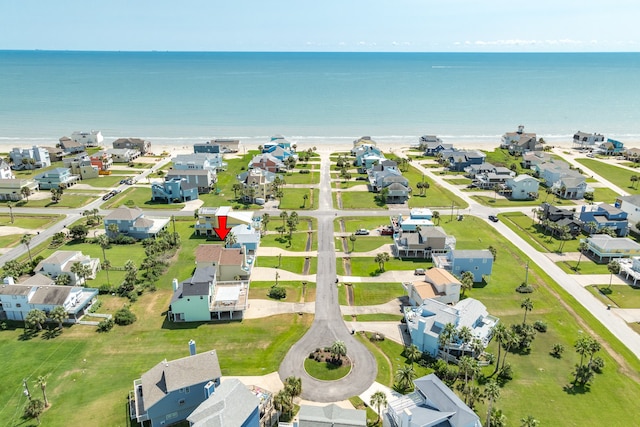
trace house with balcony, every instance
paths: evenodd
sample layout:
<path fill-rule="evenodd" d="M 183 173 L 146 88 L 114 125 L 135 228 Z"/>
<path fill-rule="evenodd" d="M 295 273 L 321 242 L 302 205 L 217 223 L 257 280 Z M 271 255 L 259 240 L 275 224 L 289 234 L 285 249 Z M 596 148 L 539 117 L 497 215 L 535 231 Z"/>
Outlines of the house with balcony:
<path fill-rule="evenodd" d="M 423 279 L 402 285 L 406 288 L 409 299 L 409 303 L 414 306 L 419 306 L 427 299 L 434 299 L 445 304 L 454 304 L 458 302 L 460 298 L 461 284 L 459 280 L 448 271 L 441 268 L 434 267 L 425 271 Z"/>
<path fill-rule="evenodd" d="M 522 174 L 515 177 L 511 177 L 505 180 L 506 193 L 509 194 L 509 198 L 513 200 L 536 200 L 539 194 L 539 180 L 527 174 Z"/>
<path fill-rule="evenodd" d="M 605 137 L 603 135 L 594 133 L 589 134 L 584 132 L 578 131 L 573 136 L 573 148 L 582 149 L 586 149 L 590 150 L 595 148 L 605 141 Z"/>
<path fill-rule="evenodd" d="M 80 176 L 72 174 L 71 169 L 67 168 L 55 168 L 37 175 L 34 178 L 38 184 L 40 190 L 61 189 L 69 188 L 80 180 Z"/>
<path fill-rule="evenodd" d="M 39 187 L 38 183 L 34 180 L 30 179 L 0 179 L 0 200 L 13 201 L 19 201 L 24 199 L 25 197 L 22 192 L 22 188 L 28 188 L 31 194 L 35 193 Z"/>
<path fill-rule="evenodd" d="M 285 162 L 291 157 L 297 160 L 297 154 L 289 148 L 288 149 L 279 144 L 263 149 L 263 153 L 267 153 L 278 159 L 283 162 Z"/>
<path fill-rule="evenodd" d="M 133 391 L 130 392 L 129 399 L 131 419 L 141 424 L 150 422 L 151 427 L 168 426 L 187 419 L 189 415 L 214 393 L 220 384 L 221 372 L 216 350 L 195 354 L 195 343 L 190 341 L 191 355 L 183 358 L 170 361 L 164 360 L 157 364 L 133 382 Z"/>
<path fill-rule="evenodd" d="M 539 164 L 552 162 L 552 154 L 542 151 L 529 151 L 522 154 L 521 166 L 526 169 L 531 169 L 535 165 L 539 165 Z"/>
<path fill-rule="evenodd" d="M 214 185 L 217 181 L 217 175 L 210 170 L 198 169 L 182 169 L 184 170 L 169 169 L 165 175 L 165 179 L 168 180 L 178 179 L 183 180 L 191 187 L 195 187 L 200 195 L 201 194 L 209 193 Z"/>
<path fill-rule="evenodd" d="M 478 150 L 441 150 L 442 160 L 449 163 L 449 170 L 453 171 L 462 172 L 468 167 L 472 165 L 478 165 L 484 163 L 487 155 Z"/>
<path fill-rule="evenodd" d="M 486 249 L 480 250 L 453 250 L 443 255 L 433 256 L 433 263 L 434 267 L 443 269 L 451 273 L 457 277 L 461 277 L 464 272 L 469 272 L 473 274 L 473 279 L 474 283 L 479 283 L 483 281 L 483 277 L 491 275 L 494 258 L 490 250 Z"/>
<path fill-rule="evenodd" d="M 269 139 L 269 141 L 264 144 L 262 152 L 264 153 L 268 152 L 274 148 L 278 146 L 287 151 L 293 151 L 293 144 L 289 141 L 283 136 L 278 134 L 279 135 L 272 135 Z"/>
<path fill-rule="evenodd" d="M 625 150 L 624 155 L 625 160 L 628 160 L 634 162 L 639 162 L 640 160 L 640 148 L 629 148 Z"/>
<path fill-rule="evenodd" d="M 618 156 L 624 154 L 625 150 L 624 143 L 619 141 L 608 138 L 606 142 L 603 143 L 595 150 L 598 154 Z"/>
<path fill-rule="evenodd" d="M 514 153 L 518 151 L 521 153 L 528 150 L 522 150 L 515 147 L 531 144 L 532 141 L 536 142 L 537 138 L 536 133 L 530 133 L 524 132 L 524 126 L 519 124 L 517 131 L 513 132 L 507 132 L 502 136 L 501 141 L 500 148 L 504 149 L 508 149 L 511 153 L 513 149 Z M 533 151 L 535 148 L 530 148 L 529 150 Z"/>
<path fill-rule="evenodd" d="M 12 277 L 5 278 L 3 283 L 0 287 L 0 319 L 23 321 L 31 309 L 38 309 L 48 313 L 58 306 L 63 307 L 68 316 L 63 323 L 76 323 L 90 307 L 98 294 L 98 289 L 75 286 L 61 286 L 55 285 L 53 279 L 42 274 L 37 273 L 17 285 Z"/>
<path fill-rule="evenodd" d="M 372 191 L 380 193 L 386 190 L 386 203 L 403 203 L 407 201 L 410 195 L 411 191 L 408 181 L 397 168 L 396 162 L 388 161 L 383 161 L 383 163 L 387 163 L 388 165 L 379 164 L 371 167 L 367 172 L 370 187 Z"/>
<path fill-rule="evenodd" d="M 261 169 L 273 173 L 275 173 L 287 170 L 285 163 L 268 153 L 264 153 L 256 156 L 249 162 L 248 169 Z"/>
<path fill-rule="evenodd" d="M 8 153 L 14 170 L 31 170 L 41 168 L 46 168 L 51 166 L 51 162 L 49 152 L 46 148 L 34 145 L 30 148 L 14 148 Z"/>
<path fill-rule="evenodd" d="M 607 234 L 596 234 L 580 240 L 587 244 L 587 253 L 595 260 L 602 263 L 611 261 L 613 259 L 628 258 L 640 256 L 640 244 L 626 237 L 612 237 Z"/>
<path fill-rule="evenodd" d="M 353 161 L 353 165 L 357 167 L 360 171 L 365 171 L 369 169 L 373 166 L 382 163 L 386 158 L 382 152 L 379 148 L 373 145 L 360 145 L 351 149 L 351 153 L 355 158 Z"/>
<path fill-rule="evenodd" d="M 77 154 L 85 152 L 85 146 L 81 143 L 70 138 L 66 136 L 59 138 L 58 146 L 62 149 L 65 154 L 70 155 Z"/>
<path fill-rule="evenodd" d="M 619 208 L 606 203 L 601 203 L 597 205 L 582 205 L 579 215 L 579 219 L 583 222 L 583 226 L 586 231 L 592 234 L 601 232 L 605 229 L 614 230 L 617 237 L 624 237 L 628 235 L 629 231 L 629 222 L 627 217 L 627 213 Z"/>
<path fill-rule="evenodd" d="M 54 279 L 61 275 L 68 275 L 70 278 L 70 285 L 85 284 L 87 279 L 95 279 L 97 273 L 100 269 L 101 263 L 98 258 L 92 258 L 88 255 L 84 255 L 81 251 L 56 251 L 44 260 L 40 261 L 33 271 L 35 273 L 39 273 Z M 75 272 L 73 266 L 77 263 L 87 268 L 88 275 L 83 277 Z"/>
<path fill-rule="evenodd" d="M 160 218 L 146 217 L 141 209 L 136 207 L 132 208 L 125 206 L 121 206 L 111 211 L 104 219 L 104 225 L 107 235 L 111 238 L 116 238 L 120 234 L 132 237 L 139 240 L 154 237 L 163 230 L 165 230 L 170 220 L 169 218 Z M 111 231 L 110 227 L 113 223 L 117 228 L 117 232 Z"/>
<path fill-rule="evenodd" d="M 575 169 L 571 169 L 566 162 L 558 161 L 557 162 L 545 163 L 533 166 L 533 170 L 537 173 L 540 178 L 544 180 L 545 186 L 551 188 L 554 193 L 563 198 L 576 200 L 584 198 L 584 193 L 592 189 L 586 184 L 586 178 Z"/>
<path fill-rule="evenodd" d="M 442 255 L 454 249 L 456 241 L 455 237 L 451 235 L 447 235 L 442 227 L 436 226 L 424 228 L 414 232 L 400 232 L 394 235 L 394 241 L 392 247 L 394 256 L 401 258 L 419 258 L 430 259 L 435 255 Z"/>
<path fill-rule="evenodd" d="M 455 393 L 434 374 L 430 374 L 413 381 L 414 385 L 414 391 L 408 395 L 388 397 L 387 413 L 382 425 L 394 427 L 482 427 L 483 425 L 478 415 L 461 400 Z"/>
<path fill-rule="evenodd" d="M 434 226 L 433 219 L 433 214 L 431 210 L 427 208 L 412 208 L 408 217 L 401 214 L 390 219 L 394 229 L 398 229 L 404 232 L 415 232 L 418 228 L 423 229 Z"/>
<path fill-rule="evenodd" d="M 129 163 L 141 156 L 141 152 L 136 149 L 128 148 L 112 148 L 105 151 L 111 156 L 113 163 Z"/>
<path fill-rule="evenodd" d="M 630 224 L 637 224 L 640 220 L 640 195 L 618 196 L 615 202 L 614 206 L 625 212 L 627 215 L 628 220 Z"/>
<path fill-rule="evenodd" d="M 273 183 L 277 175 L 277 174 L 260 169 L 251 169 L 238 175 L 237 174 L 237 179 L 243 186 L 243 198 L 254 203 L 257 197 L 266 200 L 273 196 Z"/>
<path fill-rule="evenodd" d="M 187 182 L 186 178 L 176 177 L 167 177 L 163 183 L 154 183 L 151 185 L 152 195 L 151 201 L 169 203 L 182 203 L 198 199 L 198 187 L 195 185 Z"/>
<path fill-rule="evenodd" d="M 190 427 L 234 426 L 235 427 L 261 427 L 261 414 L 264 415 L 259 397 L 239 380 L 235 378 L 230 378 L 221 382 L 213 394 L 197 407 L 187 418 Z"/>
<path fill-rule="evenodd" d="M 377 142 L 370 137 L 372 136 L 363 136 L 353 141 L 353 147 L 354 149 L 360 146 L 366 145 L 373 146 L 377 146 Z M 350 154 L 354 155 L 353 150 L 352 148 L 352 153 Z"/>
<path fill-rule="evenodd" d="M 195 251 L 195 262 L 197 268 L 214 267 L 216 270 L 216 276 L 219 281 L 226 282 L 243 279 L 248 280 L 250 276 L 253 262 L 253 256 L 249 255 L 242 247 L 232 248 L 228 248 L 220 244 L 200 244 Z"/>
<path fill-rule="evenodd" d="M 221 226 L 220 217 L 224 217 L 226 222 L 226 227 L 231 229 L 238 225 L 250 226 L 252 230 L 258 231 L 260 229 L 259 224 L 259 217 L 254 216 L 254 212 L 248 211 L 235 211 L 229 206 L 224 206 L 220 207 L 201 207 L 198 211 L 195 227 L 196 234 L 200 236 L 205 236 L 213 238 L 217 238 L 218 234 L 214 230 Z"/>
<path fill-rule="evenodd" d="M 51 162 L 62 161 L 62 160 L 66 155 L 66 154 L 61 148 L 57 147 L 45 146 L 47 147 L 43 147 L 48 151 L 50 160 Z"/>
<path fill-rule="evenodd" d="M 227 163 L 223 161 L 222 155 L 218 153 L 195 153 L 191 154 L 181 154 L 172 158 L 172 169 L 177 170 L 207 170 L 211 171 L 213 175 L 216 175 L 218 170 L 225 170 L 227 167 Z"/>
<path fill-rule="evenodd" d="M 538 215 L 538 221 L 544 225 L 546 219 L 549 221 L 548 227 L 554 235 L 558 235 L 564 227 L 568 227 L 570 234 L 574 237 L 580 234 L 583 228 L 583 222 L 576 217 L 575 209 L 566 209 L 557 207 L 545 202 L 541 204 L 541 211 Z"/>
<path fill-rule="evenodd" d="M 434 135 L 422 135 L 418 140 L 414 147 L 423 150 L 425 156 L 436 157 L 442 150 L 448 150 L 453 149 L 453 144 L 446 144 L 438 137 Z"/>
<path fill-rule="evenodd" d="M 434 357 L 444 357 L 447 350 L 451 357 L 458 358 L 464 355 L 472 355 L 470 344 L 457 339 L 444 346 L 440 345 L 439 336 L 446 324 L 451 323 L 458 329 L 464 326 L 470 327 L 473 339 L 478 339 L 486 348 L 492 336 L 493 329 L 497 324 L 499 319 L 489 314 L 485 306 L 479 301 L 472 298 L 466 298 L 452 306 L 433 299 L 425 299 L 419 307 L 406 307 L 404 314 L 408 331 L 410 335 L 412 344 L 416 345 L 420 351 L 428 353 Z"/>
<path fill-rule="evenodd" d="M 508 168 L 495 166 L 490 170 L 476 175 L 472 183 L 475 187 L 483 189 L 492 189 L 496 187 L 504 188 L 506 181 L 514 177 L 515 173 Z"/>
<path fill-rule="evenodd" d="M 113 162 L 112 155 L 104 150 L 102 150 L 90 155 L 89 156 L 91 164 L 98 168 L 99 175 L 110 175 Z"/>
<path fill-rule="evenodd" d="M 77 175 L 83 180 L 88 179 L 93 179 L 99 177 L 99 171 L 98 167 L 91 162 L 90 157 L 84 152 L 72 157 L 68 157 L 63 159 L 63 163 L 64 167 L 69 168 L 72 174 Z"/>
<path fill-rule="evenodd" d="M 234 153 L 239 151 L 240 139 L 222 138 L 217 138 L 203 143 L 195 143 L 193 147 L 194 147 L 194 153 L 210 153 L 214 154 L 219 153 Z"/>
<path fill-rule="evenodd" d="M 139 138 L 119 138 L 113 142 L 113 149 L 126 149 L 137 150 L 143 155 L 150 151 L 151 145 L 150 141 Z"/>
<path fill-rule="evenodd" d="M 0 179 L 15 179 L 15 176 L 11 167 L 4 159 L 0 159 Z"/>
<path fill-rule="evenodd" d="M 495 165 L 487 162 L 484 162 L 480 164 L 475 164 L 468 166 L 464 169 L 465 174 L 468 178 L 473 179 L 482 174 L 492 172 L 494 171 Z"/>

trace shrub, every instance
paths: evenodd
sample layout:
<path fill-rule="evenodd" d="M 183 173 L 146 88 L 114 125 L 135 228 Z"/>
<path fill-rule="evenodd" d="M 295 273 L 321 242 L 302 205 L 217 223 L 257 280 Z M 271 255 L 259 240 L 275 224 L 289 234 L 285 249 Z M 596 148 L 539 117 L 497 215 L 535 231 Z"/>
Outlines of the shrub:
<path fill-rule="evenodd" d="M 113 287 L 107 284 L 103 284 L 99 286 L 98 291 L 99 289 L 99 294 L 109 294 L 113 292 Z"/>
<path fill-rule="evenodd" d="M 302 169 L 298 172 L 301 174 L 309 174 L 310 172 L 310 170 L 308 169 Z"/>
<path fill-rule="evenodd" d="M 114 315 L 114 319 L 115 323 L 122 326 L 129 325 L 135 322 L 137 319 L 134 313 L 130 311 L 126 306 L 116 311 Z"/>
<path fill-rule="evenodd" d="M 533 293 L 534 289 L 531 285 L 527 285 L 523 283 L 516 288 L 516 292 L 521 293 Z"/>
<path fill-rule="evenodd" d="M 605 363 L 601 356 L 597 356 L 592 360 L 591 364 L 591 368 L 594 372 L 599 373 L 601 373 L 605 366 Z"/>
<path fill-rule="evenodd" d="M 563 345 L 559 343 L 555 343 L 552 348 L 551 355 L 556 358 L 561 358 L 562 354 L 563 353 L 565 349 L 564 345 Z"/>
<path fill-rule="evenodd" d="M 513 370 L 510 364 L 508 362 L 500 371 L 498 377 L 500 380 L 504 381 L 511 380 L 513 377 Z"/>
<path fill-rule="evenodd" d="M 282 287 L 278 286 L 272 286 L 269 291 L 268 296 L 271 298 L 278 299 L 282 299 L 286 298 L 286 289 Z"/>
<path fill-rule="evenodd" d="M 547 331 L 547 325 L 544 321 L 538 320 L 534 323 L 533 327 L 538 331 L 543 333 Z"/>
<path fill-rule="evenodd" d="M 98 332 L 106 332 L 110 331 L 113 327 L 115 322 L 111 319 L 105 319 L 98 324 L 97 329 Z"/>
<path fill-rule="evenodd" d="M 97 301 L 93 303 L 88 311 L 90 312 L 88 313 L 94 313 L 101 307 L 102 303 L 100 300 L 97 300 Z"/>
<path fill-rule="evenodd" d="M 314 359 L 315 357 L 314 353 L 313 352 L 309 354 L 308 358 L 310 359 Z"/>

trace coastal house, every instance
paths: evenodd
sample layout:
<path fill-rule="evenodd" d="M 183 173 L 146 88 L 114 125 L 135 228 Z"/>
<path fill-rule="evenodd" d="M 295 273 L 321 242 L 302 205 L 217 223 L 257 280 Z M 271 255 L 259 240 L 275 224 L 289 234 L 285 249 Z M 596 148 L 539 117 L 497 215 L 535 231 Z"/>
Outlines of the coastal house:
<path fill-rule="evenodd" d="M 15 179 L 15 176 L 11 167 L 4 159 L 0 159 L 0 179 Z"/>
<path fill-rule="evenodd" d="M 288 141 L 284 136 L 280 135 L 274 135 L 269 138 L 269 141 L 264 144 L 262 152 L 264 153 L 269 152 L 276 147 L 280 147 L 287 151 L 294 151 L 295 145 Z"/>
<path fill-rule="evenodd" d="M 198 188 L 195 184 L 188 183 L 186 179 L 181 177 L 168 177 L 161 183 L 154 183 L 151 185 L 152 195 L 151 200 L 167 203 L 181 203 L 199 199 L 198 198 Z"/>
<path fill-rule="evenodd" d="M 92 163 L 90 157 L 84 152 L 72 157 L 67 157 L 63 159 L 63 163 L 64 167 L 69 168 L 72 174 L 77 175 L 83 180 L 88 179 L 93 179 L 99 177 L 99 168 Z"/>
<path fill-rule="evenodd" d="M 571 210 L 557 207 L 545 202 L 541 204 L 541 210 L 538 214 L 538 220 L 544 225 L 546 220 L 550 221 L 546 229 L 548 232 L 550 227 L 552 234 L 559 235 L 565 227 L 568 227 L 569 233 L 574 237 L 580 234 L 583 228 L 583 223 L 580 219 L 576 218 L 576 214 L 575 209 Z"/>
<path fill-rule="evenodd" d="M 524 126 L 519 124 L 517 131 L 513 132 L 507 132 L 502 136 L 500 148 L 508 149 L 511 154 L 521 154 L 526 151 L 536 151 L 537 137 L 535 133 L 528 133 L 524 132 Z"/>
<path fill-rule="evenodd" d="M 178 179 L 182 180 L 191 187 L 195 187 L 200 195 L 211 192 L 212 187 L 217 181 L 217 175 L 209 169 L 186 169 L 178 170 L 170 168 L 164 178 L 168 180 Z"/>
<path fill-rule="evenodd" d="M 626 237 L 612 237 L 606 234 L 596 234 L 580 240 L 587 244 L 587 253 L 593 258 L 598 260 L 598 262 L 607 262 L 613 259 L 622 258 L 628 258 L 636 256 L 640 256 L 640 244 Z"/>
<path fill-rule="evenodd" d="M 604 135 L 593 133 L 591 134 L 579 131 L 573 135 L 573 148 L 584 149 L 593 149 L 605 141 Z"/>
<path fill-rule="evenodd" d="M 263 153 L 267 153 L 278 159 L 283 162 L 285 162 L 291 157 L 297 160 L 297 154 L 293 151 L 284 147 L 279 144 L 263 149 Z"/>
<path fill-rule="evenodd" d="M 353 141 L 353 147 L 354 149 L 358 147 L 363 145 L 376 146 L 377 144 L 378 143 L 369 136 L 363 136 Z M 354 155 L 353 153 L 352 151 L 352 155 Z"/>
<path fill-rule="evenodd" d="M 559 162 L 545 163 L 534 165 L 533 169 L 544 182 L 547 187 L 551 188 L 554 193 L 560 197 L 567 199 L 583 199 L 584 193 L 590 190 L 586 182 L 586 178 L 575 169 L 571 169 L 566 162 L 558 161 Z"/>
<path fill-rule="evenodd" d="M 620 270 L 619 275 L 624 275 L 626 280 L 632 281 L 632 285 L 634 288 L 637 287 L 637 283 L 640 278 L 640 256 L 636 256 L 629 259 L 619 259 Z"/>
<path fill-rule="evenodd" d="M 59 139 L 58 146 L 62 149 L 65 154 L 77 154 L 85 152 L 85 147 L 83 144 L 68 137 L 64 136 Z"/>
<path fill-rule="evenodd" d="M 75 286 L 61 286 L 55 285 L 53 279 L 39 273 L 28 278 L 19 284 L 14 283 L 13 277 L 6 277 L 0 287 L 0 320 L 24 321 L 29 311 L 36 309 L 49 313 L 57 306 L 63 307 L 68 316 L 63 323 L 76 323 L 90 307 L 98 294 L 98 289 Z"/>
<path fill-rule="evenodd" d="M 522 154 L 521 166 L 526 169 L 531 169 L 533 165 L 538 165 L 544 163 L 548 163 L 553 161 L 552 154 L 542 151 L 529 151 Z"/>
<path fill-rule="evenodd" d="M 72 174 L 70 168 L 55 168 L 37 175 L 34 178 L 38 184 L 40 190 L 59 189 L 69 188 L 80 180 L 80 176 Z"/>
<path fill-rule="evenodd" d="M 235 378 L 230 378 L 221 382 L 213 394 L 198 406 L 187 418 L 190 427 L 209 427 L 218 426 L 222 427 L 226 426 L 243 427 L 261 427 L 261 403 L 259 397 L 239 380 Z"/>
<path fill-rule="evenodd" d="M 386 419 L 382 424 L 386 426 L 389 425 L 393 427 L 482 427 L 482 422 L 476 413 L 470 408 L 448 387 L 433 373 L 414 380 L 414 390 L 411 394 L 388 399 Z"/>
<path fill-rule="evenodd" d="M 109 213 L 104 219 L 104 225 L 107 235 L 111 238 L 116 238 L 120 233 L 140 240 L 156 236 L 160 232 L 166 229 L 170 219 L 168 218 L 157 218 L 145 217 L 143 211 L 137 207 L 131 208 L 124 206 L 120 206 Z M 118 228 L 118 232 L 112 232 L 109 227 L 113 224 Z"/>
<path fill-rule="evenodd" d="M 88 255 L 84 255 L 81 251 L 56 251 L 45 259 L 39 262 L 32 272 L 37 273 L 56 279 L 59 275 L 68 275 L 70 278 L 70 285 L 85 284 L 87 279 L 95 279 L 97 273 L 100 269 L 101 264 L 99 258 L 92 258 Z M 75 272 L 74 265 L 78 263 L 87 269 L 88 276 L 81 276 Z"/>
<path fill-rule="evenodd" d="M 249 163 L 248 168 L 251 169 L 261 169 L 272 173 L 276 173 L 282 171 L 286 171 L 287 169 L 286 165 L 282 161 L 267 153 L 263 153 L 254 157 Z"/>
<path fill-rule="evenodd" d="M 27 188 L 30 194 L 34 193 L 38 190 L 39 186 L 35 180 L 29 179 L 0 179 L 0 200 L 13 201 L 18 201 L 26 198 L 22 191 L 23 188 Z"/>
<path fill-rule="evenodd" d="M 475 284 L 483 281 L 483 277 L 491 275 L 494 258 L 490 250 L 484 249 L 482 250 L 453 250 L 443 255 L 433 256 L 433 263 L 434 267 L 440 268 L 450 272 L 457 277 L 461 277 L 464 272 L 469 272 L 473 274 L 473 280 Z"/>
<path fill-rule="evenodd" d="M 624 156 L 625 160 L 636 162 L 640 162 L 640 148 L 630 148 L 626 150 L 625 149 Z"/>
<path fill-rule="evenodd" d="M 149 152 L 151 145 L 150 141 L 138 138 L 119 138 L 113 142 L 113 149 L 130 149 L 139 151 L 143 155 Z"/>
<path fill-rule="evenodd" d="M 479 175 L 486 173 L 493 172 L 496 166 L 487 162 L 482 162 L 484 163 L 470 165 L 464 168 L 464 171 L 467 177 L 471 179 L 475 179 Z"/>
<path fill-rule="evenodd" d="M 367 172 L 370 187 L 373 192 L 383 192 L 386 188 L 386 203 L 404 203 L 409 197 L 411 192 L 408 180 L 404 177 L 397 167 L 396 162 L 390 161 L 383 161 L 382 163 L 371 167 Z"/>
<path fill-rule="evenodd" d="M 417 148 L 424 151 L 425 156 L 435 157 L 439 153 L 444 150 L 449 150 L 453 149 L 453 144 L 444 144 L 440 138 L 434 135 L 424 135 L 419 138 L 415 148 Z"/>
<path fill-rule="evenodd" d="M 43 148 L 48 151 L 49 155 L 49 158 L 51 162 L 62 161 L 66 154 L 62 149 L 58 147 L 47 146 Z"/>
<path fill-rule="evenodd" d="M 442 160 L 449 163 L 449 170 L 454 171 L 461 172 L 465 170 L 465 168 L 471 165 L 484 163 L 486 156 L 483 152 L 476 150 L 443 150 L 441 153 Z"/>
<path fill-rule="evenodd" d="M 111 156 L 113 163 L 129 163 L 141 156 L 141 152 L 136 149 L 128 148 L 112 148 L 105 151 Z"/>
<path fill-rule="evenodd" d="M 257 198 L 262 198 L 263 200 L 267 200 L 273 196 L 273 183 L 277 175 L 274 173 L 259 169 L 251 169 L 238 175 L 237 176 L 237 180 L 243 185 L 243 199 L 255 202 Z"/>
<path fill-rule="evenodd" d="M 625 237 L 629 232 L 629 222 L 627 217 L 627 213 L 619 208 L 606 203 L 601 203 L 597 205 L 582 205 L 579 215 L 579 219 L 583 222 L 584 230 L 592 234 L 601 232 L 606 229 L 610 230 L 614 230 L 617 237 Z"/>
<path fill-rule="evenodd" d="M 222 155 L 217 153 L 195 153 L 191 154 L 181 154 L 172 158 L 172 168 L 175 170 L 210 170 L 214 176 L 218 172 L 216 171 L 226 169 L 227 163 L 223 161 Z"/>
<path fill-rule="evenodd" d="M 454 236 L 446 234 L 443 228 L 436 225 L 432 227 L 426 227 L 415 232 L 400 232 L 394 235 L 394 241 L 392 247 L 394 255 L 399 258 L 419 258 L 430 259 L 433 255 L 445 254 L 454 249 L 456 240 Z"/>
<path fill-rule="evenodd" d="M 220 218 L 224 216 L 227 228 L 232 228 L 239 225 L 251 226 L 252 229 L 259 230 L 259 218 L 254 216 L 254 212 L 248 211 L 235 211 L 229 206 L 223 206 L 219 207 L 201 207 L 198 211 L 195 226 L 195 231 L 197 235 L 211 237 L 218 236 L 214 229 L 219 228 L 221 223 Z"/>
<path fill-rule="evenodd" d="M 404 285 L 407 291 L 409 299 L 409 303 L 414 306 L 419 306 L 427 299 L 434 299 L 445 304 L 454 304 L 458 302 L 460 298 L 461 284 L 459 280 L 448 271 L 441 268 L 434 267 L 426 270 L 422 280 L 417 280 Z"/>
<path fill-rule="evenodd" d="M 606 142 L 602 143 L 595 151 L 599 154 L 608 155 L 621 155 L 625 152 L 624 143 L 608 138 Z"/>
<path fill-rule="evenodd" d="M 102 133 L 98 130 L 93 130 L 89 131 L 74 131 L 69 138 L 81 144 L 85 147 L 96 147 L 101 145 L 104 140 Z"/>
<path fill-rule="evenodd" d="M 418 228 L 423 229 L 427 227 L 431 227 L 435 224 L 432 222 L 433 214 L 431 210 L 427 208 L 412 208 L 408 217 L 400 214 L 396 217 L 391 218 L 391 222 L 395 229 L 399 229 L 403 232 L 415 232 Z"/>
<path fill-rule="evenodd" d="M 91 164 L 98 168 L 99 175 L 110 175 L 113 162 L 112 155 L 104 150 L 102 150 L 90 155 L 89 156 Z"/>
<path fill-rule="evenodd" d="M 615 202 L 614 206 L 620 209 L 626 213 L 629 223 L 634 225 L 640 222 L 640 195 L 618 196 Z"/>
<path fill-rule="evenodd" d="M 31 170 L 39 168 L 46 168 L 51 166 L 51 162 L 49 152 L 46 148 L 34 145 L 30 148 L 13 148 L 9 153 L 9 158 L 12 164 L 12 168 L 15 170 Z"/>
<path fill-rule="evenodd" d="M 228 282 L 241 279 L 246 280 L 249 278 L 251 272 L 252 258 L 247 256 L 246 251 L 242 248 L 227 248 L 219 244 L 199 244 L 195 251 L 195 262 L 197 268 L 213 267 L 216 271 L 217 280 L 224 282 Z"/>
<path fill-rule="evenodd" d="M 355 157 L 352 163 L 360 170 L 364 171 L 369 169 L 374 165 L 378 164 L 387 159 L 379 148 L 373 145 L 360 145 L 351 149 L 351 155 Z"/>
<path fill-rule="evenodd" d="M 226 138 L 219 138 L 201 143 L 195 143 L 193 147 L 194 147 L 194 153 L 234 153 L 239 151 L 240 140 L 236 139 Z"/>
<path fill-rule="evenodd" d="M 497 324 L 499 319 L 489 314 L 485 306 L 479 301 L 472 298 L 466 298 L 452 306 L 433 299 L 425 299 L 419 307 L 405 307 L 404 315 L 412 344 L 416 345 L 420 351 L 425 352 L 435 357 L 444 357 L 446 349 L 451 357 L 457 358 L 463 355 L 472 353 L 470 346 L 458 338 L 443 346 L 440 345 L 439 336 L 446 324 L 451 323 L 458 329 L 464 326 L 471 328 L 472 337 L 478 339 L 486 348 L 492 336 L 493 329 Z"/>
<path fill-rule="evenodd" d="M 538 197 L 539 185 L 539 180 L 527 174 L 522 174 L 515 177 L 508 178 L 505 182 L 505 185 L 510 196 L 510 199 L 515 200 L 534 200 Z"/>
<path fill-rule="evenodd" d="M 366 410 L 350 409 L 343 408 L 335 404 L 331 404 L 323 406 L 305 404 L 300 406 L 298 414 L 298 427 L 367 427 Z"/>
<path fill-rule="evenodd" d="M 201 404 L 215 392 L 220 383 L 221 372 L 216 350 L 196 354 L 195 343 L 190 341 L 190 356 L 170 361 L 164 360 L 153 367 L 133 382 L 133 389 L 130 393 L 129 398 L 131 419 L 141 424 L 149 420 L 151 427 L 175 424 L 186 419 Z"/>
<path fill-rule="evenodd" d="M 498 186 L 503 189 L 506 181 L 514 177 L 515 173 L 508 168 L 495 166 L 491 170 L 477 174 L 472 182 L 473 186 L 484 189 L 492 189 Z"/>

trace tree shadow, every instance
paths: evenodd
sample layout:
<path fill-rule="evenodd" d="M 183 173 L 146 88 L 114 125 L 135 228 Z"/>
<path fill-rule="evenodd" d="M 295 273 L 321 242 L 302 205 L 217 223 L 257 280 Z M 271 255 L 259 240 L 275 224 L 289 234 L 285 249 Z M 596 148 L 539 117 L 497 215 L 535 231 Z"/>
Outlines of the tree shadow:
<path fill-rule="evenodd" d="M 591 392 L 590 391 L 590 386 L 588 385 L 583 386 L 579 385 L 568 384 L 564 386 L 563 387 L 563 391 L 568 394 L 571 395 L 580 395 Z"/>
<path fill-rule="evenodd" d="M 53 329 L 48 329 L 43 332 L 42 337 L 43 340 L 48 340 L 53 339 L 61 335 L 63 329 L 56 327 Z"/>
<path fill-rule="evenodd" d="M 18 338 L 19 341 L 28 341 L 38 336 L 39 335 L 39 331 L 31 329 L 25 329 L 22 334 L 19 335 Z"/>

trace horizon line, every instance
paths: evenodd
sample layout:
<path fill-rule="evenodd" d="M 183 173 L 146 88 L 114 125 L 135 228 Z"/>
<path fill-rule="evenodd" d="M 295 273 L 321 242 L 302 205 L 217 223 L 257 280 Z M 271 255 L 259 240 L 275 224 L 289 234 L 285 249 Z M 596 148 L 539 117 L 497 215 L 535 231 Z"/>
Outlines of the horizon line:
<path fill-rule="evenodd" d="M 77 49 L 10 49 L 0 48 L 0 52 L 57 52 L 80 53 L 252 53 L 250 54 L 261 53 L 272 54 L 276 53 L 281 54 L 285 53 L 298 54 L 402 54 L 638 54 L 640 51 L 532 51 L 469 51 L 465 50 L 457 51 L 346 51 L 328 51 L 286 50 L 279 51 L 277 50 L 161 50 L 157 49 L 145 50 L 119 50 L 99 49 L 95 50 Z"/>

